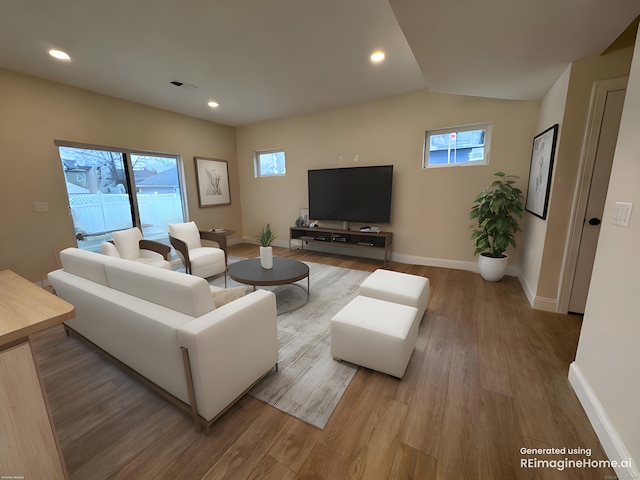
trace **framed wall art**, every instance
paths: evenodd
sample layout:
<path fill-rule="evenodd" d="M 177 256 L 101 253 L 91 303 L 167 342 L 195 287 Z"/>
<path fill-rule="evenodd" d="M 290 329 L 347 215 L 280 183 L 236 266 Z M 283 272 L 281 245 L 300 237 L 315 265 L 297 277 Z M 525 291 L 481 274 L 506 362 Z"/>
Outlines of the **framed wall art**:
<path fill-rule="evenodd" d="M 194 157 L 195 163 L 199 200 L 199 207 L 205 207 L 229 205 L 231 201 L 228 170 L 228 164 L 226 160 L 222 160 L 199 157 Z"/>
<path fill-rule="evenodd" d="M 525 209 L 534 215 L 542 219 L 546 219 L 551 184 L 551 180 L 558 130 L 558 124 L 556 124 L 534 137 L 533 144 L 527 196 Z"/>

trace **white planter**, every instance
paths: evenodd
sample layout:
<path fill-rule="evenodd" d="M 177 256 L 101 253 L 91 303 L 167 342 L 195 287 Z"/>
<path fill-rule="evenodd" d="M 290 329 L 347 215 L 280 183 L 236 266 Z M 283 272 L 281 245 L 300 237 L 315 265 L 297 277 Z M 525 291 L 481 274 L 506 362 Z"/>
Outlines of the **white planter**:
<path fill-rule="evenodd" d="M 483 279 L 490 281 L 498 281 L 502 279 L 506 272 L 508 264 L 508 255 L 501 258 L 494 258 L 483 255 L 485 254 L 480 254 L 478 260 L 479 271 Z"/>
<path fill-rule="evenodd" d="M 262 268 L 269 269 L 273 268 L 273 258 L 272 247 L 266 247 L 260 246 L 260 256 L 261 264 Z"/>

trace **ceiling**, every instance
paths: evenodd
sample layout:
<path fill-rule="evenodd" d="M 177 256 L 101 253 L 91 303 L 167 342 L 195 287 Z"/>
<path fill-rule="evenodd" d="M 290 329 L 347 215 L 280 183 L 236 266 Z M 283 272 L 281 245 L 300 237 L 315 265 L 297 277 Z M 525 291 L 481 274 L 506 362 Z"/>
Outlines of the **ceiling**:
<path fill-rule="evenodd" d="M 540 100 L 570 62 L 605 51 L 640 13 L 640 0 L 329 0 L 64 0 L 0 0 L 0 67 L 104 94 L 228 125 L 237 126 L 325 110 L 419 90 L 498 98 Z M 50 48 L 66 50 L 72 61 L 60 62 L 46 54 Z M 387 56 L 381 64 L 370 63 L 369 55 L 380 48 Z M 221 105 L 214 110 L 206 105 L 212 99 Z M 174 87 L 172 81 L 184 83 Z"/>

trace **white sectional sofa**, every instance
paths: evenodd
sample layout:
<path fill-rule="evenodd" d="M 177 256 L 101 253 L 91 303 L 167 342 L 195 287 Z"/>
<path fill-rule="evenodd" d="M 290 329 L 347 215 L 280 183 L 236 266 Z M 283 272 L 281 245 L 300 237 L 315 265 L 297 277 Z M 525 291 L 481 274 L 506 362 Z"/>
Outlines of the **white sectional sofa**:
<path fill-rule="evenodd" d="M 48 274 L 48 278 L 58 295 L 75 306 L 76 317 L 65 325 L 156 386 L 193 415 L 197 425 L 204 425 L 208 434 L 210 425 L 278 363 L 278 347 L 275 294 L 260 289 L 216 309 L 208 282 L 202 278 L 69 247 L 60 253 L 62 268 Z"/>

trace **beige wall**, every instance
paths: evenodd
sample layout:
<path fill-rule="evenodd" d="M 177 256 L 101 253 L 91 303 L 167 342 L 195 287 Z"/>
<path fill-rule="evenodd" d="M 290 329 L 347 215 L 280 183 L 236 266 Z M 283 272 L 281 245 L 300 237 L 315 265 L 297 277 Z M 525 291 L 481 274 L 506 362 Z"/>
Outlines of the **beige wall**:
<path fill-rule="evenodd" d="M 593 82 L 628 75 L 633 49 L 633 47 L 600 57 L 587 58 L 573 63 L 563 129 L 563 141 L 559 144 L 558 165 L 551 198 L 548 230 L 544 248 L 545 254 L 542 264 L 537 295 L 546 298 L 558 298 L 562 266 L 564 262 L 565 246 L 578 176 L 579 166 L 588 113 Z"/>
<path fill-rule="evenodd" d="M 531 142 L 538 120 L 539 106 L 538 102 L 522 102 L 429 93 L 425 91 L 393 97 L 360 105 L 317 114 L 263 123 L 237 129 L 238 160 L 243 206 L 243 229 L 245 236 L 253 237 L 265 223 L 270 223 L 284 245 L 288 237 L 288 230 L 301 207 L 307 207 L 307 169 L 318 168 L 394 164 L 394 178 L 391 224 L 381 227 L 394 233 L 393 257 L 397 260 L 410 263 L 440 265 L 471 269 L 476 265 L 470 235 L 468 213 L 475 197 L 492 179 L 493 173 L 501 170 L 521 177 L 520 186 L 525 189 L 530 160 Z M 490 164 L 485 166 L 421 169 L 424 130 L 492 120 L 493 128 Z M 286 151 L 287 173 L 285 177 L 255 179 L 253 169 L 253 152 L 258 149 L 282 148 Z M 513 263 L 517 265 L 517 252 L 512 252 Z"/>
<path fill-rule="evenodd" d="M 634 47 L 629 47 L 603 56 L 589 57 L 573 63 L 571 67 L 568 86 L 564 86 L 566 79 L 564 75 L 549 93 L 543 104 L 539 132 L 556 123 L 560 123 L 560 130 L 555 161 L 547 221 L 543 221 L 529 214 L 526 220 L 527 236 L 526 245 L 528 256 L 522 269 L 525 273 L 523 285 L 532 304 L 537 308 L 554 311 L 558 308 L 558 300 L 560 293 L 563 269 L 567 261 L 567 240 L 570 232 L 572 211 L 580 167 L 581 157 L 593 83 L 597 81 L 621 77 L 628 75 Z M 556 102 L 561 102 L 564 109 L 563 116 L 557 118 L 560 111 Z M 562 94 L 566 89 L 566 99 Z M 547 101 L 553 96 L 553 102 Z"/>
<path fill-rule="evenodd" d="M 544 246 L 548 222 L 525 211 L 523 252 L 521 256 L 519 277 L 530 303 L 536 305 L 536 293 L 544 252 Z M 571 70 L 570 65 L 546 95 L 542 102 L 536 133 L 541 133 L 555 124 L 559 124 L 558 139 L 560 145 L 562 138 L 562 127 Z M 553 302 L 553 309 L 555 309 L 555 302 Z M 557 166 L 554 162 L 554 171 Z M 555 176 L 552 171 L 552 180 Z"/>
<path fill-rule="evenodd" d="M 61 166 L 54 140 L 60 140 L 178 154 L 182 156 L 190 217 L 202 226 L 223 226 L 241 232 L 241 209 L 236 161 L 235 132 L 232 128 L 128 102 L 0 69 L 0 164 L 2 168 L 2 187 L 0 191 L 0 216 L 2 223 L 0 230 L 0 269 L 11 269 L 33 281 L 38 281 L 49 271 L 55 268 L 54 252 L 75 244 L 73 227 L 68 214 L 68 204 Z M 232 202 L 231 206 L 200 209 L 195 184 L 194 155 L 224 159 L 229 161 Z M 49 202 L 49 213 L 35 213 L 33 201 Z"/>
<path fill-rule="evenodd" d="M 575 374 L 573 382 L 590 417 L 611 460 L 630 455 L 636 462 L 635 475 L 639 475 L 640 453 L 640 410 L 637 405 L 640 394 L 640 376 L 638 372 L 638 345 L 640 338 L 640 322 L 637 315 L 640 310 L 640 297 L 638 293 L 640 278 L 640 154 L 640 49 L 636 49 L 630 75 L 599 241 L 577 354 L 573 369 Z M 630 202 L 634 204 L 629 229 L 611 224 L 615 202 Z M 631 478 L 627 472 L 619 478 Z"/>

